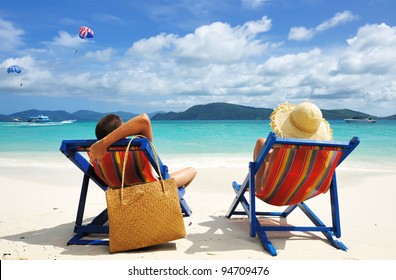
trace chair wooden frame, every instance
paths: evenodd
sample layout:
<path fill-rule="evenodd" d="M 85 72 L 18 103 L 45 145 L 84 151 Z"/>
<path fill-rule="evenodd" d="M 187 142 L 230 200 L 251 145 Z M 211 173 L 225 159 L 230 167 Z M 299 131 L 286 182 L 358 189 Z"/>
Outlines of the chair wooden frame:
<path fill-rule="evenodd" d="M 110 241 L 102 239 L 86 239 L 90 234 L 109 234 L 109 227 L 106 223 L 108 220 L 107 209 L 105 209 L 99 214 L 89 223 L 83 224 L 84 214 L 86 204 L 89 182 L 92 181 L 98 185 L 105 192 L 108 187 L 106 183 L 101 180 L 95 172 L 93 167 L 86 158 L 81 154 L 88 152 L 91 145 L 98 140 L 63 140 L 59 150 L 84 173 L 83 177 L 74 230 L 75 235 L 67 242 L 67 245 L 108 245 Z M 142 138 L 137 138 L 131 143 L 131 148 L 136 147 L 142 151 L 154 168 L 154 170 L 161 170 L 162 177 L 166 179 L 170 178 L 167 165 L 166 167 L 158 156 L 159 165 L 159 169 L 157 167 L 155 156 L 148 139 Z M 184 198 L 185 188 L 181 186 L 178 191 L 181 209 L 184 216 L 190 216 L 192 212 Z M 124 139 L 115 143 L 109 147 L 108 151 L 125 151 L 130 139 Z"/>
<path fill-rule="evenodd" d="M 258 236 L 264 249 L 273 256 L 277 256 L 277 251 L 267 237 L 266 231 L 318 231 L 323 233 L 332 246 L 342 250 L 347 250 L 347 247 L 341 242 L 335 239 L 341 236 L 340 218 L 336 175 L 334 170 L 329 190 L 331 207 L 332 225 L 327 227 L 307 205 L 304 201 L 293 205 L 289 205 L 283 212 L 260 212 L 256 211 L 256 200 L 262 201 L 256 197 L 255 184 L 255 176 L 260 166 L 264 164 L 264 160 L 275 144 L 286 145 L 297 145 L 327 147 L 336 147 L 342 151 L 342 155 L 338 163 L 338 165 L 357 147 L 360 141 L 358 137 L 354 137 L 348 142 L 322 141 L 317 141 L 298 139 L 277 138 L 274 132 L 270 132 L 266 140 L 255 161 L 249 163 L 249 172 L 244 182 L 241 185 L 234 181 L 232 185 L 236 195 L 226 215 L 227 219 L 235 215 L 247 215 L 249 219 L 250 229 L 250 237 Z M 285 218 L 297 208 L 301 209 L 306 216 L 313 222 L 314 226 L 265 226 L 260 224 L 259 217 L 274 217 Z M 242 205 L 243 211 L 236 210 L 238 205 Z M 244 197 L 248 190 L 248 198 Z"/>

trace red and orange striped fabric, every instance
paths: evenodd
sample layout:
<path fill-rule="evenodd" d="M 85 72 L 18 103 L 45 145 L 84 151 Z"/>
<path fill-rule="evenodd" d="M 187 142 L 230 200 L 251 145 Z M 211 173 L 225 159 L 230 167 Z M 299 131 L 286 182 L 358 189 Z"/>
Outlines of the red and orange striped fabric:
<path fill-rule="evenodd" d="M 96 173 L 109 187 L 117 187 L 121 186 L 122 180 L 122 172 L 125 152 L 121 151 L 115 151 L 111 152 L 107 152 L 104 156 L 102 162 L 95 162 L 93 166 Z M 131 150 L 127 160 L 125 176 L 125 186 L 130 185 L 141 183 L 157 181 L 157 180 L 152 173 L 150 164 L 147 158 L 142 151 L 138 150 Z"/>
<path fill-rule="evenodd" d="M 268 168 L 265 172 L 264 187 L 262 192 L 256 194 L 257 197 L 270 204 L 279 206 L 296 204 L 313 197 L 321 193 L 325 193 L 329 189 L 334 171 L 342 155 L 342 151 L 338 148 L 326 147 L 294 145 L 274 145 Z"/>

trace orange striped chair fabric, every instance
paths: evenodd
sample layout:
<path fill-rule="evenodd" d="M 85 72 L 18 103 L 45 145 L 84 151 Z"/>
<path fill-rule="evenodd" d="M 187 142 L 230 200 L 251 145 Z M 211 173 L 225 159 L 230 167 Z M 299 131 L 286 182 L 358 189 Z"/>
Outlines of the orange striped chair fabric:
<path fill-rule="evenodd" d="M 109 187 L 117 187 L 121 186 L 122 180 L 122 175 L 125 151 L 108 151 L 104 156 L 102 161 L 98 161 L 93 164 L 95 172 Z M 125 186 L 142 183 L 157 181 L 157 178 L 152 173 L 151 165 L 143 152 L 132 147 L 127 159 L 125 177 Z"/>
<path fill-rule="evenodd" d="M 342 155 L 341 149 L 336 147 L 302 146 L 304 145 L 284 145 L 276 144 L 273 149 L 268 167 L 265 173 L 264 187 L 261 192 L 256 194 L 257 197 L 270 204 L 279 206 L 296 204 L 313 197 L 321 193 L 325 193 L 329 189 L 333 174 Z"/>

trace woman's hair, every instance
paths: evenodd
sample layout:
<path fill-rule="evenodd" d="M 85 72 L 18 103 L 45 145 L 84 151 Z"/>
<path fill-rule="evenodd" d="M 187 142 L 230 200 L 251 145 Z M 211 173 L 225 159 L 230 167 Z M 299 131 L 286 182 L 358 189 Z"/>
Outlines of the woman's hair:
<path fill-rule="evenodd" d="M 120 117 L 118 115 L 114 114 L 109 114 L 100 119 L 96 126 L 95 133 L 98 140 L 102 139 L 103 138 L 122 125 L 122 121 Z"/>

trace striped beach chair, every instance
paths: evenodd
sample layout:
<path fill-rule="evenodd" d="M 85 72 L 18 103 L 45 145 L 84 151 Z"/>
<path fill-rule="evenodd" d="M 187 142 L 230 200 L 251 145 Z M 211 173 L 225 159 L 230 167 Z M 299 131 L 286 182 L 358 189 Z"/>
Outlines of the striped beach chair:
<path fill-rule="evenodd" d="M 349 142 L 317 141 L 298 139 L 277 138 L 273 131 L 268 136 L 265 143 L 256 160 L 249 163 L 249 173 L 242 184 L 233 182 L 233 186 L 236 196 L 229 209 L 226 216 L 230 218 L 234 215 L 248 215 L 250 224 L 250 237 L 258 235 L 264 249 L 273 256 L 277 256 L 277 251 L 267 237 L 267 231 L 283 231 L 322 232 L 330 243 L 338 249 L 347 250 L 346 246 L 341 242 L 337 240 L 341 235 L 336 176 L 336 167 L 359 145 L 359 138 L 353 137 Z M 327 227 L 307 205 L 306 201 L 329 191 L 330 195 L 332 225 Z M 277 225 L 263 225 L 264 221 L 259 218 L 287 218 L 297 207 L 312 221 L 313 226 L 303 226 Z M 255 185 L 255 175 L 267 156 L 270 157 L 267 169 L 265 173 L 263 188 L 260 192 L 256 192 Z M 263 212 L 257 211 L 256 203 L 261 201 L 276 206 L 285 206 L 283 211 L 277 212 Z M 238 205 L 242 206 L 243 210 L 237 210 Z"/>
<path fill-rule="evenodd" d="M 117 187 L 121 186 L 123 162 L 126 148 L 130 139 L 123 139 L 110 146 L 102 161 L 91 164 L 88 159 L 89 147 L 97 140 L 63 140 L 59 150 L 83 172 L 83 179 L 74 230 L 75 234 L 67 243 L 67 245 L 109 245 L 108 237 L 99 238 L 99 235 L 108 235 L 109 231 L 107 209 L 88 221 L 84 221 L 84 215 L 86 204 L 89 182 L 92 181 L 104 191 L 111 187 Z M 163 178 L 166 179 L 170 178 L 167 166 L 163 164 L 158 156 L 159 169 L 157 165 L 154 153 L 147 138 L 136 138 L 131 144 L 130 153 L 126 167 L 125 182 L 126 185 L 132 185 L 138 183 L 150 182 L 158 180 L 157 175 L 154 170 L 160 170 Z M 185 188 L 181 187 L 178 192 L 181 210 L 185 216 L 190 216 L 192 212 L 184 198 Z"/>
<path fill-rule="evenodd" d="M 157 178 L 152 173 L 151 166 L 147 158 L 141 150 L 137 147 L 132 147 L 126 163 L 125 185 L 130 185 L 157 181 Z M 102 161 L 97 161 L 93 163 L 93 165 L 95 172 L 100 178 L 100 179 L 106 183 L 108 187 L 117 187 L 121 186 L 122 176 L 122 168 L 123 168 L 125 152 L 123 151 L 116 151 L 110 152 L 111 150 L 105 154 Z M 89 156 L 89 149 L 88 154 Z"/>

